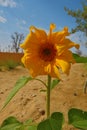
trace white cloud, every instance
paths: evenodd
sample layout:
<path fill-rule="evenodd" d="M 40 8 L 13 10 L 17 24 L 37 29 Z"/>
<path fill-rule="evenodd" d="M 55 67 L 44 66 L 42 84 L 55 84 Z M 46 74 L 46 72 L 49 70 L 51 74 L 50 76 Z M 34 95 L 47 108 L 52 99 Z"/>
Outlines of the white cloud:
<path fill-rule="evenodd" d="M 0 5 L 5 7 L 9 7 L 7 6 L 12 7 L 16 7 L 17 3 L 13 0 L 0 0 Z"/>
<path fill-rule="evenodd" d="M 0 17 L 0 22 L 3 23 L 7 22 L 7 19 L 1 16 Z"/>

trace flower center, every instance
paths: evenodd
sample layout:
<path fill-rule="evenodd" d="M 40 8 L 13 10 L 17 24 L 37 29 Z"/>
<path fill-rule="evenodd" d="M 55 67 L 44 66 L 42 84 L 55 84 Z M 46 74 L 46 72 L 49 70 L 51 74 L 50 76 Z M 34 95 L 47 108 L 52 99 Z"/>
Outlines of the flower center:
<path fill-rule="evenodd" d="M 47 56 L 49 56 L 51 54 L 51 50 L 49 48 L 45 48 L 44 50 L 43 48 L 43 54 Z"/>
<path fill-rule="evenodd" d="M 57 51 L 54 45 L 52 44 L 47 43 L 42 45 L 41 46 L 39 49 L 39 57 L 46 62 L 48 61 L 49 62 L 53 61 L 55 59 Z"/>

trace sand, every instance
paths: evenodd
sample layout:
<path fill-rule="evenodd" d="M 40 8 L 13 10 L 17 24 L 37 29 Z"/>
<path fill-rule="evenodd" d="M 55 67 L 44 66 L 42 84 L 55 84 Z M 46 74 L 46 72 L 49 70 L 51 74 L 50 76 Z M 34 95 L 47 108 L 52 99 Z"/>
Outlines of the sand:
<path fill-rule="evenodd" d="M 78 130 L 67 124 L 68 121 L 67 116 L 68 110 L 72 108 L 77 108 L 87 111 L 87 93 L 85 94 L 83 90 L 84 90 L 84 86 L 85 82 L 87 79 L 87 69 L 84 64 L 80 64 L 80 63 L 72 65 L 69 77 L 61 73 L 63 81 L 60 82 L 51 92 L 51 113 L 56 111 L 63 112 L 64 114 L 65 119 L 65 123 L 63 127 L 63 130 Z M 40 92 L 41 89 L 45 89 L 44 85 L 41 82 L 37 81 L 29 81 L 15 96 L 6 107 L 1 113 L 0 111 L 0 125 L 3 121 L 3 120 L 9 116 L 14 116 L 19 120 L 22 122 L 26 120 L 31 118 L 36 122 L 40 122 L 40 121 L 45 119 L 46 117 L 46 92 Z M 8 71 L 6 70 L 1 71 L 0 74 L 0 109 L 1 109 L 5 101 L 7 96 L 14 86 L 16 82 L 20 77 L 25 76 L 29 76 L 28 70 L 20 66 L 19 65 L 16 69 Z M 37 77 L 39 78 L 46 82 L 47 81 L 47 77 L 45 76 L 41 76 Z"/>

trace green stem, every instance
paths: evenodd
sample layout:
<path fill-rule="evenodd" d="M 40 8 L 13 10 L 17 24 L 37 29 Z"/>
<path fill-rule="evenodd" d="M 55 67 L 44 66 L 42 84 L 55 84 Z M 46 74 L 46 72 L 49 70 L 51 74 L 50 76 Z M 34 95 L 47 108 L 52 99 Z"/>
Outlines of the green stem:
<path fill-rule="evenodd" d="M 47 118 L 49 118 L 50 114 L 50 92 L 51 80 L 51 76 L 48 75 L 48 80 L 47 93 Z"/>
<path fill-rule="evenodd" d="M 44 83 L 45 82 L 39 79 L 35 78 L 34 80 L 37 80 L 44 84 L 44 85 L 47 89 L 47 85 Z"/>

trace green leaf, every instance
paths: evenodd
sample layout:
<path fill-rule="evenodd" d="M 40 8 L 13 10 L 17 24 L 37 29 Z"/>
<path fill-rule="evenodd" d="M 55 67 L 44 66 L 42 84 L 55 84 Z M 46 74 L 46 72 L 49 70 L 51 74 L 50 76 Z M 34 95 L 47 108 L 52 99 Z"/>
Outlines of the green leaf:
<path fill-rule="evenodd" d="M 34 123 L 32 119 L 28 119 L 30 120 L 26 120 L 23 124 L 24 124 L 24 128 L 27 128 L 26 129 L 27 130 L 37 130 L 37 126 L 35 122 Z M 25 129 L 24 129 L 24 130 L 25 130 Z"/>
<path fill-rule="evenodd" d="M 69 124 L 72 124 L 74 127 L 82 129 L 87 130 L 87 112 L 85 111 L 80 110 L 80 109 L 73 108 L 69 110 L 68 114 Z"/>
<path fill-rule="evenodd" d="M 31 121 L 33 120 L 30 119 L 28 120 L 23 123 L 19 122 L 15 117 L 11 116 L 12 117 L 9 117 L 3 121 L 2 125 L 0 126 L 0 130 L 37 130 L 37 127 L 35 123 Z"/>
<path fill-rule="evenodd" d="M 16 83 L 14 87 L 8 96 L 2 109 L 6 107 L 6 106 L 10 101 L 16 94 L 27 82 L 33 79 L 32 77 L 26 77 L 24 76 L 20 78 Z"/>
<path fill-rule="evenodd" d="M 58 123 L 58 124 L 60 127 L 61 129 L 64 122 L 64 120 L 63 113 L 59 112 L 54 112 L 53 114 L 52 112 L 51 118 L 55 119 Z"/>
<path fill-rule="evenodd" d="M 15 124 L 10 124 L 0 128 L 0 130 L 19 130 L 19 129 L 21 125 L 17 123 L 13 123 Z"/>
<path fill-rule="evenodd" d="M 54 79 L 51 84 L 51 89 L 50 87 L 51 91 L 60 81 L 59 79 Z"/>
<path fill-rule="evenodd" d="M 15 117 L 11 116 L 7 118 L 6 118 L 3 122 L 1 126 L 2 127 L 8 124 L 16 123 L 20 123 Z"/>
<path fill-rule="evenodd" d="M 37 130 L 61 130 L 61 128 L 57 121 L 58 120 L 52 119 L 54 118 L 50 118 L 48 119 L 47 119 L 39 123 L 37 127 Z"/>
<path fill-rule="evenodd" d="M 23 124 L 16 119 L 17 118 L 10 116 L 12 117 L 9 117 L 3 121 L 2 126 L 1 124 L 0 130 L 17 130 L 19 128 L 21 128 L 19 127 Z"/>
<path fill-rule="evenodd" d="M 25 130 L 37 130 L 37 126 L 33 125 L 26 128 L 28 129 Z"/>
<path fill-rule="evenodd" d="M 24 122 L 24 125 L 27 125 L 32 123 L 34 121 L 31 119 L 27 120 Z"/>
<path fill-rule="evenodd" d="M 87 130 L 87 120 L 85 120 L 81 121 L 73 122 L 73 126 L 77 128 Z"/>

